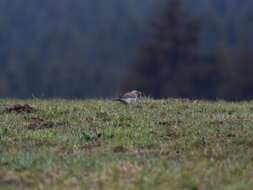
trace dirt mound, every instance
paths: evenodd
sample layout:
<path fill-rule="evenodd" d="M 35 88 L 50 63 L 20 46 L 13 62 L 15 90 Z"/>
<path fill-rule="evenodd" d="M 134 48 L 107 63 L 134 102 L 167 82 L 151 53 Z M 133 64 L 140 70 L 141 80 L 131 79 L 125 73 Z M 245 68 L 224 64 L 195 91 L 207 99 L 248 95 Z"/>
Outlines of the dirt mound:
<path fill-rule="evenodd" d="M 63 122 L 59 122 L 47 121 L 43 119 L 38 117 L 34 117 L 29 124 L 25 126 L 28 129 L 34 130 L 43 129 L 61 128 L 65 128 L 70 126 L 68 124 Z"/>
<path fill-rule="evenodd" d="M 5 110 L 8 112 L 23 113 L 31 113 L 37 110 L 28 104 L 20 105 L 22 104 L 16 104 L 14 105 L 6 106 Z"/>

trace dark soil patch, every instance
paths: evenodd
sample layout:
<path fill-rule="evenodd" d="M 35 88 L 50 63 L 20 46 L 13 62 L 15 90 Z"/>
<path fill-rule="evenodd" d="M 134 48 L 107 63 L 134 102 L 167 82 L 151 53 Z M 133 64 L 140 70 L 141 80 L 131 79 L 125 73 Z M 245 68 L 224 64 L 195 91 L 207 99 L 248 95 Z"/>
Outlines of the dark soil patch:
<path fill-rule="evenodd" d="M 31 113 L 36 111 L 37 110 L 28 104 L 20 105 L 22 104 L 16 104 L 14 105 L 6 106 L 5 110 L 8 112 L 23 113 Z"/>
<path fill-rule="evenodd" d="M 123 146 L 117 146 L 113 148 L 113 152 L 116 153 L 125 153 L 129 152 L 129 150 Z"/>
<path fill-rule="evenodd" d="M 137 155 L 141 156 L 144 155 L 161 155 L 161 151 L 160 147 L 159 147 L 155 145 L 147 145 L 143 146 L 131 147 L 127 148 L 123 146 L 118 146 L 114 147 L 112 151 L 114 152 L 112 153 L 120 154 Z"/>
<path fill-rule="evenodd" d="M 45 129 L 60 128 L 64 128 L 69 127 L 69 125 L 63 122 L 57 122 L 49 121 L 45 121 L 44 119 L 36 117 L 34 117 L 29 124 L 25 126 L 27 129 L 36 130 L 41 129 Z"/>
<path fill-rule="evenodd" d="M 101 142 L 97 141 L 93 141 L 93 142 L 86 144 L 81 147 L 81 149 L 91 150 L 95 148 L 99 147 L 103 144 Z"/>
<path fill-rule="evenodd" d="M 77 155 L 81 153 L 82 152 L 87 151 L 91 151 L 102 146 L 103 144 L 104 146 L 104 143 L 99 141 L 96 141 L 92 142 L 86 143 L 77 147 L 69 146 L 60 147 L 60 148 L 56 150 L 57 155 L 58 154 L 69 155 Z"/>
<path fill-rule="evenodd" d="M 17 175 L 17 174 L 10 172 L 9 173 L 5 172 L 0 172 L 0 186 L 3 187 L 18 187 L 22 189 L 25 187 L 33 185 L 28 181 L 26 180 L 22 177 Z"/>

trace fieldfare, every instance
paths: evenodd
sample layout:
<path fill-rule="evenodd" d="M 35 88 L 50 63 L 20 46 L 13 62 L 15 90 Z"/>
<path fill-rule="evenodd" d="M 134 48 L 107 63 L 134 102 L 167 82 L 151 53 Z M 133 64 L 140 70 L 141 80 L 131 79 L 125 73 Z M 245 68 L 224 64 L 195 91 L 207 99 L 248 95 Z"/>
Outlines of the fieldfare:
<path fill-rule="evenodd" d="M 134 91 L 128 92 L 122 95 L 117 99 L 115 99 L 125 104 L 129 104 L 137 101 L 138 97 L 141 96 L 142 93 L 136 90 L 132 90 Z"/>

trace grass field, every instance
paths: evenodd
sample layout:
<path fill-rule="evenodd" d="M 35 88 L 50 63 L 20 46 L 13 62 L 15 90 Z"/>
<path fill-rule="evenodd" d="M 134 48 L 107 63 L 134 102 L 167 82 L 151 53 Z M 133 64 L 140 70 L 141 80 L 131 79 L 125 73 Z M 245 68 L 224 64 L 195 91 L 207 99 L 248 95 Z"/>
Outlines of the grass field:
<path fill-rule="evenodd" d="M 235 103 L 195 101 L 170 99 L 166 100 L 158 100 L 144 99 L 135 104 L 126 106 L 118 102 L 107 100 L 90 100 L 84 101 L 72 100 L 34 100 L 0 100 L 0 189 L 103 189 L 107 190 L 122 189 L 169 189 L 173 190 L 186 189 L 194 190 L 225 189 L 231 190 L 236 189 L 252 189 L 253 185 L 253 102 L 247 102 Z M 4 106 L 18 104 L 23 104 L 27 103 L 36 109 L 30 113 L 8 112 Z"/>

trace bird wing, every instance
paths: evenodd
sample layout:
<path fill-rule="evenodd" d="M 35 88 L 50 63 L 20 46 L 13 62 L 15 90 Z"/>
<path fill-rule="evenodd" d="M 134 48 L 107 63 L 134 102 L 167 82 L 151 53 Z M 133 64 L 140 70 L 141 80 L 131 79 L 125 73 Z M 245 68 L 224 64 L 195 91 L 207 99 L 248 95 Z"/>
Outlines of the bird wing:
<path fill-rule="evenodd" d="M 131 98 L 136 98 L 136 94 L 130 92 L 128 93 L 123 94 L 120 98 L 126 98 L 124 99 Z"/>

